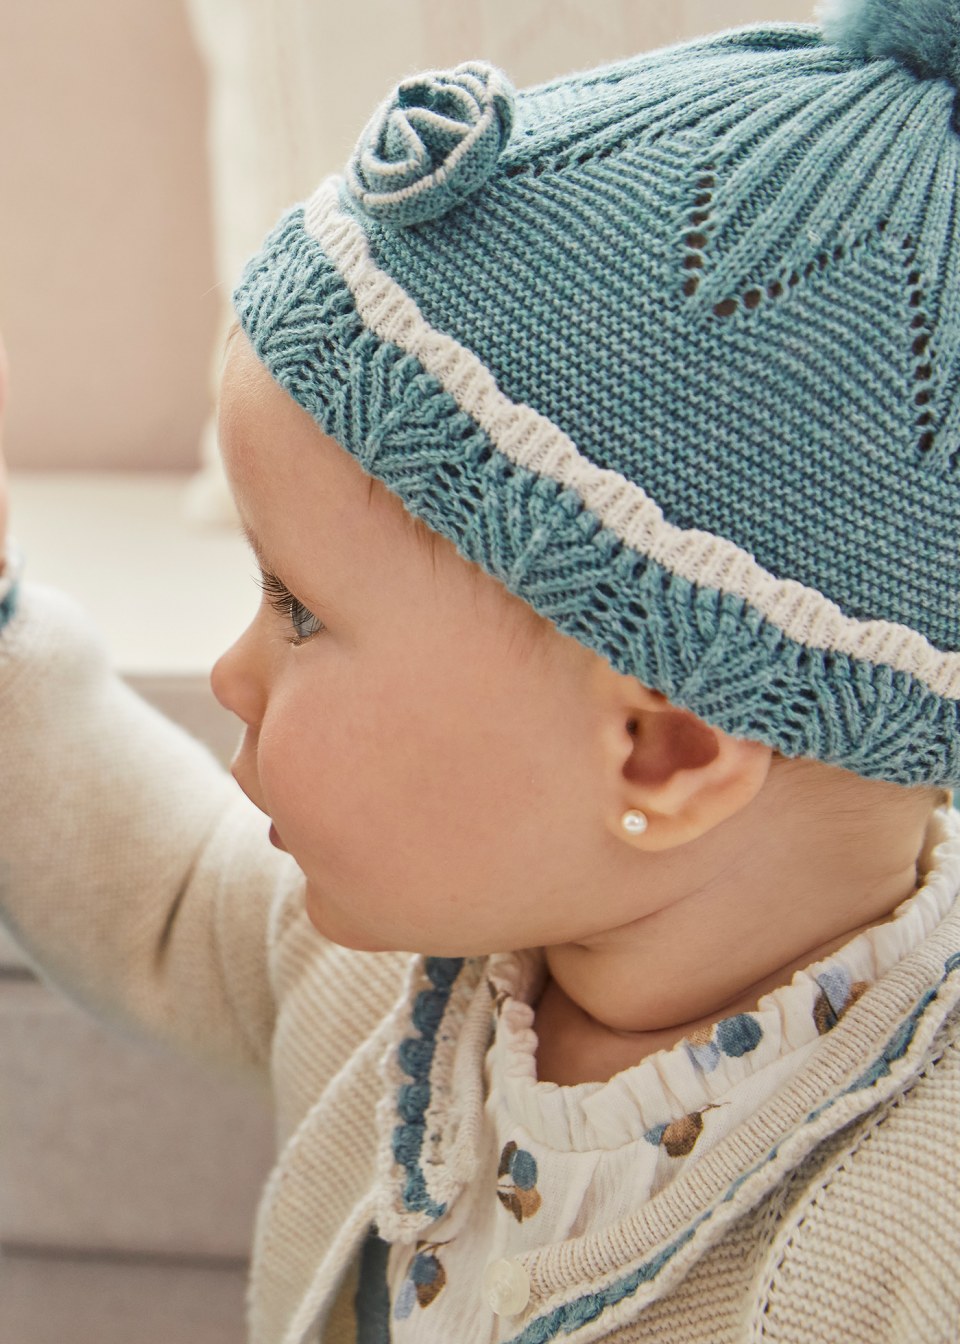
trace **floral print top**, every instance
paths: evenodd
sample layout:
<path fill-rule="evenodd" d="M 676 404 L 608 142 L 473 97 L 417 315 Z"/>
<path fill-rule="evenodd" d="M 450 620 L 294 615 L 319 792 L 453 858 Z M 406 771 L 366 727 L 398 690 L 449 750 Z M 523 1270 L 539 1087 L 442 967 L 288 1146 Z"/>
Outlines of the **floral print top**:
<path fill-rule="evenodd" d="M 943 887 L 923 885 L 885 922 L 866 931 L 826 959 L 794 974 L 792 982 L 762 996 L 755 1011 L 730 1016 L 600 1083 L 561 1086 L 537 1081 L 534 1009 L 546 976 L 540 952 L 507 953 L 491 957 L 487 966 L 492 1040 L 485 1061 L 485 1099 L 479 1145 L 480 1175 L 415 1245 L 391 1245 L 386 1265 L 391 1344 L 446 1338 L 462 1344 L 494 1344 L 514 1337 L 517 1321 L 492 1311 L 484 1274 L 493 1263 L 617 1222 L 633 1212 L 762 1105 L 794 1074 L 865 989 L 921 943 L 944 917 L 949 906 Z"/>

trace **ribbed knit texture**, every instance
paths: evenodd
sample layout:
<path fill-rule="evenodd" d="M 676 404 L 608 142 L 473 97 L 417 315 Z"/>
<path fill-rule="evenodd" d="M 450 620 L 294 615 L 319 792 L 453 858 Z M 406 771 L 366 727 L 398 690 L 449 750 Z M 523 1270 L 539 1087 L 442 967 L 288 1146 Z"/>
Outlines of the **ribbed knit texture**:
<path fill-rule="evenodd" d="M 898 1344 L 955 1344 L 960 1304 L 948 1250 L 960 1245 L 960 1216 L 956 1199 L 946 1194 L 960 1175 L 955 1153 L 945 1154 L 940 1138 L 951 1128 L 960 1103 L 960 1058 L 955 1027 L 944 1039 L 932 1062 L 909 1090 L 863 1122 L 834 1135 L 706 1255 L 672 1294 L 655 1302 L 638 1320 L 604 1337 L 608 1344 L 675 1344 L 693 1340 L 732 1344 L 763 1340 L 775 1344 L 811 1344 L 830 1341 Z M 927 1244 L 930 1257 L 917 1257 L 908 1247 Z M 887 1215 L 893 1203 L 900 1212 L 894 1220 Z"/>
<path fill-rule="evenodd" d="M 324 184 L 306 210 L 289 212 L 250 264 L 235 297 L 239 316 L 261 360 L 321 426 L 419 515 L 559 627 L 680 705 L 729 732 L 896 782 L 960 785 L 960 316 L 960 237 L 955 223 L 960 149 L 952 84 L 919 77 L 897 61 L 840 52 L 812 25 L 768 25 L 723 33 L 513 95 L 510 135 L 494 163 L 488 150 L 507 87 L 502 77 L 466 111 L 459 138 L 423 140 L 417 168 L 395 162 L 398 116 L 415 140 L 415 119 L 399 95 L 367 129 L 345 184 Z M 554 469 L 555 453 L 527 462 L 522 429 L 533 413 L 566 442 L 585 472 L 624 484 L 623 503 L 607 507 Z M 452 204 L 442 169 L 472 138 L 487 145 L 482 182 Z M 453 371 L 472 359 L 493 377 L 504 404 L 495 433 L 484 419 L 475 377 Z M 370 208 L 364 185 L 402 168 L 398 210 Z M 629 521 L 642 507 L 658 511 L 674 540 L 636 540 Z M 408 224 L 405 212 L 419 174 L 435 197 L 436 216 Z M 797 614 L 764 594 L 785 581 L 798 585 Z M 414 315 L 392 322 L 400 293 Z M 873 638 L 871 622 L 888 623 L 884 640 Z M 444 95 L 456 71 L 435 78 Z"/>

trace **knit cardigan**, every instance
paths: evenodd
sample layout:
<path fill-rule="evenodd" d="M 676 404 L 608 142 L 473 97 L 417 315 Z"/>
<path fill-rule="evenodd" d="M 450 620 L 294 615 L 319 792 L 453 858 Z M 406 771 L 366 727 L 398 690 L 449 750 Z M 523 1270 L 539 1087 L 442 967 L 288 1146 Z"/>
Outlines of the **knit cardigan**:
<path fill-rule="evenodd" d="M 345 950 L 322 939 L 305 916 L 301 874 L 291 858 L 268 844 L 265 822 L 206 749 L 139 699 L 111 672 L 102 642 L 81 610 L 62 594 L 28 583 L 0 642 L 0 791 L 4 815 L 0 860 L 0 908 L 4 922 L 50 980 L 104 1020 L 262 1079 L 276 1101 L 278 1157 L 257 1213 L 248 1301 L 249 1344 L 345 1344 L 355 1338 L 351 1300 L 361 1248 L 374 1224 L 384 1239 L 418 1238 L 472 1177 L 490 1021 L 482 958 L 455 961 Z M 517 1316 L 491 1316 L 491 1341 L 543 1344 L 553 1340 L 719 1344 L 747 1341 L 957 1344 L 960 1305 L 960 903 L 930 935 L 851 1006 L 798 1073 L 756 1113 L 628 1218 L 521 1257 L 530 1300 Z M 960 816 L 943 808 L 935 814 L 922 860 L 954 894 L 960 889 Z M 437 1012 L 417 1015 L 425 991 Z"/>

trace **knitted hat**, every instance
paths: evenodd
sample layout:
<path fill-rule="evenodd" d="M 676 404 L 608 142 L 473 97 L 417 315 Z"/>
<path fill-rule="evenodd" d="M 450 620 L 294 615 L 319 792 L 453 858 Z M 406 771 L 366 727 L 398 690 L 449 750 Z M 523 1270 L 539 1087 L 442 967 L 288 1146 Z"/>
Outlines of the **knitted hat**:
<path fill-rule="evenodd" d="M 850 0 L 825 7 L 821 27 L 778 23 L 730 30 L 516 93 L 501 72 L 479 61 L 405 80 L 372 117 L 343 178 L 326 179 L 307 203 L 287 211 L 245 271 L 234 301 L 257 357 L 315 421 L 418 516 L 569 636 L 721 730 L 879 780 L 960 786 L 960 134 L 957 0 Z"/>

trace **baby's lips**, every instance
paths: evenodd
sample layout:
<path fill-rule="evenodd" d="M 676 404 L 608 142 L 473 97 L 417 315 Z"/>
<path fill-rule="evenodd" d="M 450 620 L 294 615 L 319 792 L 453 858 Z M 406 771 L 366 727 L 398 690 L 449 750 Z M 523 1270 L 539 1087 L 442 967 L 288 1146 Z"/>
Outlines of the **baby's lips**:
<path fill-rule="evenodd" d="M 484 62 L 466 62 L 449 71 L 426 72 L 403 81 L 374 115 L 362 135 L 347 170 L 347 188 L 354 201 L 376 222 L 401 227 L 441 217 L 476 191 L 491 176 L 512 129 L 515 104 L 513 85 L 499 69 Z"/>

